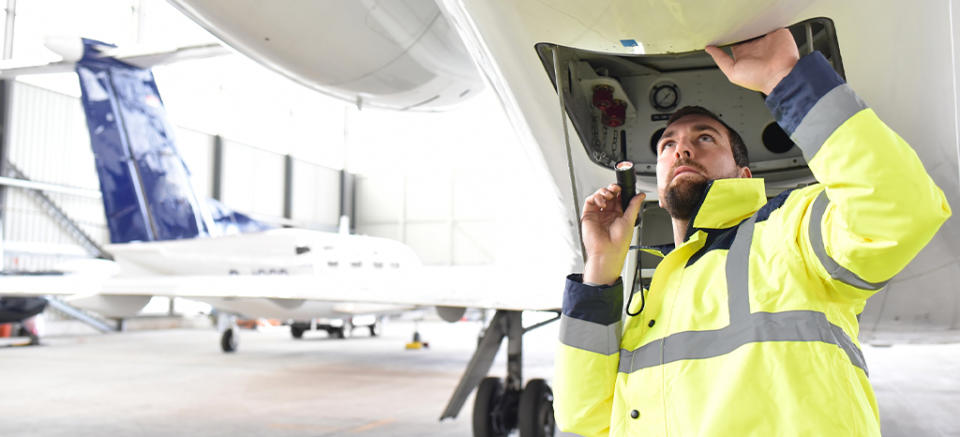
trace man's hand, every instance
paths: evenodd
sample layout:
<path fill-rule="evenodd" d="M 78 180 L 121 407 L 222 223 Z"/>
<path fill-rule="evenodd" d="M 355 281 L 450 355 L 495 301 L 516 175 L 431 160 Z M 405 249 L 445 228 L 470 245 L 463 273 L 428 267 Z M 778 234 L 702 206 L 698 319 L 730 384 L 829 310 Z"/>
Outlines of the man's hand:
<path fill-rule="evenodd" d="M 587 283 L 602 284 L 613 284 L 619 276 L 631 241 L 636 220 L 640 207 L 646 195 L 642 193 L 637 194 L 630 202 L 624 214 L 619 197 L 621 187 L 615 183 L 599 190 L 587 198 L 584 205 L 581 221 L 583 242 L 587 253 L 587 260 L 584 273 L 583 281 Z"/>
<path fill-rule="evenodd" d="M 799 59 L 798 49 L 792 35 L 788 29 L 782 28 L 766 35 L 761 38 L 742 43 L 732 47 L 733 59 L 720 49 L 714 46 L 706 46 L 706 52 L 711 55 L 718 67 L 732 83 L 756 91 L 769 95 L 780 81 L 787 76 Z"/>

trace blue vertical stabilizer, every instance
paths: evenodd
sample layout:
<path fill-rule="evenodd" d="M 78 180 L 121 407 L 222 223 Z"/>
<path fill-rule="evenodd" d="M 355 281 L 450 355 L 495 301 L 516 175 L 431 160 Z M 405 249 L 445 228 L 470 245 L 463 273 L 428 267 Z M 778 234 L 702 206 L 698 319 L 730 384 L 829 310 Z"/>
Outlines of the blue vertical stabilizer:
<path fill-rule="evenodd" d="M 76 65 L 82 92 L 82 99 L 102 192 L 105 211 L 112 243 L 192 238 L 220 234 L 218 225 L 197 197 L 191 185 L 190 175 L 175 146 L 172 126 L 167 122 L 166 115 L 152 72 L 99 54 L 98 48 L 110 45 L 84 38 L 84 56 Z M 248 227 L 259 230 L 266 227 L 261 225 Z"/>

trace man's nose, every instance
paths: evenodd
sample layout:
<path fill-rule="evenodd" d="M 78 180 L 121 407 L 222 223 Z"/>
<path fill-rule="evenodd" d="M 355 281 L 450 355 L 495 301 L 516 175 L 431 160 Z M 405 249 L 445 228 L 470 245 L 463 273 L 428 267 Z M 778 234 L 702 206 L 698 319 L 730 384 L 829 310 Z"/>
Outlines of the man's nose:
<path fill-rule="evenodd" d="M 683 158 L 686 159 L 692 158 L 693 154 L 693 149 L 687 140 L 682 140 L 678 142 L 675 148 L 674 152 L 677 159 Z"/>

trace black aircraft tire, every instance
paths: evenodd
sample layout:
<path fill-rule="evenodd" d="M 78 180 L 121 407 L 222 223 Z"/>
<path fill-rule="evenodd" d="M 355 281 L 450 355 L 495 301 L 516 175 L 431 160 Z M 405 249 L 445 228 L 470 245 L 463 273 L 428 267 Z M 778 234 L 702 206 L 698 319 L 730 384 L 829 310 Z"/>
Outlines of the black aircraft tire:
<path fill-rule="evenodd" d="M 291 325 L 291 334 L 294 339 L 302 339 L 305 331 L 302 327 L 299 327 L 295 325 Z"/>
<path fill-rule="evenodd" d="M 504 437 L 508 434 L 499 431 L 498 426 L 494 422 L 492 414 L 501 401 L 504 393 L 504 387 L 500 378 L 494 377 L 486 377 L 480 383 L 477 388 L 474 407 L 472 424 L 474 437 Z"/>
<path fill-rule="evenodd" d="M 231 353 L 236 351 L 238 344 L 237 336 L 234 333 L 232 328 L 230 329 L 226 329 L 222 334 L 220 343 L 222 351 L 226 353 Z"/>
<path fill-rule="evenodd" d="M 532 379 L 527 384 L 520 397 L 518 412 L 518 425 L 520 437 L 552 437 L 555 433 L 555 424 L 553 408 L 553 396 L 551 390 L 544 379 Z"/>
<path fill-rule="evenodd" d="M 349 319 L 345 319 L 341 327 L 337 329 L 336 337 L 342 339 L 346 339 L 351 337 L 354 326 Z"/>

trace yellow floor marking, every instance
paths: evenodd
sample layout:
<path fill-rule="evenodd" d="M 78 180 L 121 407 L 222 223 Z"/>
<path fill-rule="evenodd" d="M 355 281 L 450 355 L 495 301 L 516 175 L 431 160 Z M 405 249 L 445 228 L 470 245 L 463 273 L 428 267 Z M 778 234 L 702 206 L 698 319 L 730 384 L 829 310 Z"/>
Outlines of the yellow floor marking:
<path fill-rule="evenodd" d="M 386 419 L 383 419 L 366 424 L 353 429 L 348 432 L 357 433 L 370 430 L 376 428 L 396 422 L 396 419 L 390 418 Z"/>

